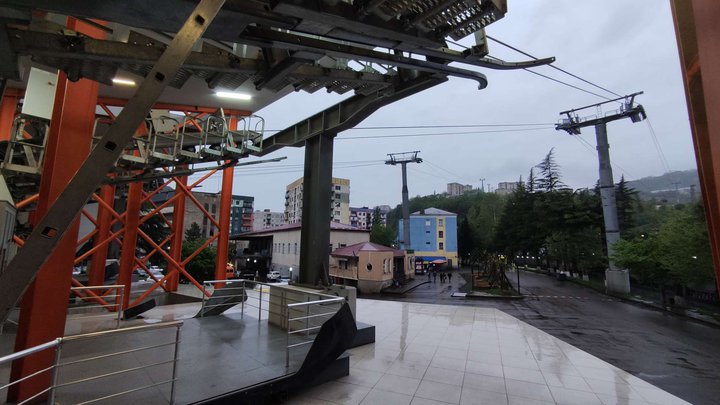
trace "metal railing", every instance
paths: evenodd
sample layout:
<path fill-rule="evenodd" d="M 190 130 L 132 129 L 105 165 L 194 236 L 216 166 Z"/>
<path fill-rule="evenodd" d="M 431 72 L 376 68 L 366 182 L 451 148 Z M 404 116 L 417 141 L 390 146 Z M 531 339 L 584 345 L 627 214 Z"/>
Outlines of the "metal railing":
<path fill-rule="evenodd" d="M 117 313 L 116 320 L 116 328 L 119 328 L 122 320 L 125 290 L 125 285 L 103 285 L 101 286 L 95 286 L 73 287 L 70 289 L 75 298 L 81 300 L 82 305 L 68 305 L 68 311 L 69 313 L 95 309 L 102 308 L 110 312 L 114 311 Z M 83 305 L 87 303 L 93 303 L 89 305 Z"/>
<path fill-rule="evenodd" d="M 54 404 L 59 389 L 75 386 L 108 378 L 149 369 L 153 367 L 172 364 L 171 379 L 141 386 L 80 402 L 86 404 L 104 401 L 143 390 L 163 385 L 170 384 L 170 404 L 174 404 L 175 384 L 177 377 L 177 365 L 182 321 L 174 321 L 154 325 L 140 326 L 58 338 L 52 341 L 0 358 L 0 366 L 31 355 L 48 350 L 54 350 L 55 359 L 52 365 L 0 387 L 0 393 L 24 381 L 38 376 L 45 373 L 51 373 L 51 384 L 46 388 L 16 404 L 20 405 L 32 402 L 46 394 L 48 398 L 47 403 Z M 64 344 L 112 337 L 125 334 L 148 332 L 176 327 L 174 340 L 167 342 L 102 354 L 76 360 L 62 362 L 62 356 Z M 144 351 L 157 349 L 172 346 L 173 355 L 171 360 L 160 361 L 135 367 L 131 367 L 60 383 L 59 379 L 62 368 L 77 365 L 82 365 L 86 371 L 90 366 L 92 362 L 125 356 Z M 68 403 L 69 398 L 61 402 Z"/>
<path fill-rule="evenodd" d="M 290 366 L 290 349 L 310 344 L 315 340 L 308 337 L 318 331 L 326 321 L 334 315 L 345 301 L 345 298 L 322 293 L 294 288 L 284 285 L 260 282 L 243 279 L 233 279 L 229 280 L 211 280 L 203 282 L 203 298 L 200 315 L 202 319 L 206 309 L 229 305 L 222 302 L 216 304 L 206 303 L 214 298 L 206 292 L 222 289 L 226 291 L 219 298 L 239 298 L 240 302 L 236 304 L 241 306 L 241 317 L 244 317 L 246 307 L 257 308 L 257 319 L 259 324 L 263 319 L 263 314 L 267 314 L 268 320 L 274 317 L 280 327 L 286 329 L 286 367 Z M 291 343 L 291 339 L 301 342 Z"/>
<path fill-rule="evenodd" d="M 307 337 L 313 332 L 318 331 L 326 321 L 335 315 L 345 301 L 346 298 L 327 295 L 322 294 L 328 298 L 325 299 L 287 304 L 288 311 L 286 345 L 286 367 L 289 367 L 290 361 L 290 349 L 313 343 L 315 339 L 308 339 L 292 344 L 290 343 L 291 335 L 301 336 L 302 333 Z M 292 322 L 304 323 L 304 327 L 297 329 L 292 328 Z M 303 307 L 305 312 L 303 316 L 290 317 L 293 312 L 303 313 Z M 338 306 L 333 310 L 327 310 L 327 306 Z"/>

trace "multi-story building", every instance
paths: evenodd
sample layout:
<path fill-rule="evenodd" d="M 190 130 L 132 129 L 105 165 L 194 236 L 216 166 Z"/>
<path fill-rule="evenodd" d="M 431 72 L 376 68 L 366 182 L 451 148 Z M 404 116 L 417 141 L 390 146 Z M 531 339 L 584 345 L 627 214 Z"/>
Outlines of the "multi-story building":
<path fill-rule="evenodd" d="M 509 194 L 517 190 L 518 184 L 518 182 L 501 182 L 497 184 L 499 185 L 495 191 L 496 194 L 505 195 Z"/>
<path fill-rule="evenodd" d="M 254 197 L 234 195 L 232 196 L 231 213 L 231 234 L 236 234 L 251 231 L 253 226 L 253 213 Z"/>
<path fill-rule="evenodd" d="M 373 209 L 366 207 L 350 207 L 350 225 L 357 228 L 364 229 L 370 229 L 372 226 Z"/>
<path fill-rule="evenodd" d="M 429 208 L 411 214 L 409 219 L 410 225 L 410 246 L 406 246 L 402 242 L 400 248 L 412 250 L 416 270 L 428 265 L 436 264 L 440 265 L 445 264 L 450 267 L 458 267 L 457 228 L 457 214 L 434 208 Z M 398 240 L 402 240 L 403 220 L 400 219 L 398 229 Z"/>
<path fill-rule="evenodd" d="M 459 196 L 463 194 L 468 191 L 472 191 L 472 185 L 463 185 L 459 183 L 448 183 L 447 186 L 447 194 L 450 196 Z"/>
<path fill-rule="evenodd" d="M 359 208 L 355 207 L 350 207 L 350 225 L 363 229 L 368 229 L 372 228 L 373 220 L 374 222 L 375 211 L 378 210 L 380 214 L 380 222 L 383 226 L 387 226 L 387 215 L 391 210 L 390 206 L 386 205 L 381 205 L 374 208 L 363 207 Z"/>
<path fill-rule="evenodd" d="M 254 231 L 273 228 L 285 225 L 286 224 L 284 212 L 273 212 L 269 209 L 266 209 L 262 211 L 258 210 L 254 212 L 253 219 L 253 223 L 252 230 Z"/>
<path fill-rule="evenodd" d="M 235 234 L 251 230 L 253 221 L 253 211 L 254 197 L 234 195 L 232 197 L 230 217 L 230 234 Z M 190 228 L 192 223 L 196 223 L 200 226 L 201 237 L 206 238 L 213 237 L 218 230 L 214 225 L 196 204 L 189 201 L 186 204 L 184 224 L 183 232 Z M 193 195 L 201 205 L 216 221 L 219 220 L 220 197 L 220 193 L 193 192 Z"/>
<path fill-rule="evenodd" d="M 345 224 L 350 224 L 350 209 L 349 205 L 350 191 L 350 179 L 333 178 L 332 179 L 330 219 L 333 222 Z M 303 177 L 287 185 L 285 199 L 286 197 L 285 210 L 286 222 L 289 224 L 299 223 L 302 218 L 302 209 Z"/>

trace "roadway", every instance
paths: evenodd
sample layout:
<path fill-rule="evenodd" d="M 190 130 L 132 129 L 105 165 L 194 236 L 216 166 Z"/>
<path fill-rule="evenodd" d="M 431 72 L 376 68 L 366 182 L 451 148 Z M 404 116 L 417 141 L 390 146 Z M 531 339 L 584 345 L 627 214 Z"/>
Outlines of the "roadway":
<path fill-rule="evenodd" d="M 521 300 L 469 299 L 451 297 L 465 282 L 456 272 L 451 284 L 438 282 L 422 285 L 400 297 L 382 297 L 388 299 L 441 304 L 494 307 L 604 360 L 694 404 L 720 404 L 720 345 L 720 328 L 710 326 L 682 317 L 609 297 L 568 281 L 558 281 L 550 276 L 521 271 L 520 278 L 521 291 L 527 297 Z M 509 278 L 516 284 L 516 273 L 510 273 Z"/>

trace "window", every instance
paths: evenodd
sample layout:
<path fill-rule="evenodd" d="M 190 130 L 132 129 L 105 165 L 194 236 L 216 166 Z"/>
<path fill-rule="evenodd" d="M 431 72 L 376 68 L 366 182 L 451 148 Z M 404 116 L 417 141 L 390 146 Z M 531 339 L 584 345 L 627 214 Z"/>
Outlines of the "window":
<path fill-rule="evenodd" d="M 366 268 L 368 272 L 371 272 L 373 267 L 371 263 L 367 263 Z"/>
<path fill-rule="evenodd" d="M 283 243 L 284 244 L 280 244 L 282 245 L 281 252 L 283 254 L 285 254 L 285 244 Z"/>
<path fill-rule="evenodd" d="M 441 218 L 438 218 L 438 226 L 442 227 L 444 222 L 445 221 Z"/>
<path fill-rule="evenodd" d="M 444 237 L 444 233 L 442 230 L 438 232 L 438 236 L 439 238 L 443 238 Z"/>
<path fill-rule="evenodd" d="M 428 218 L 426 221 L 425 219 L 425 226 L 431 226 L 431 222 Z"/>
<path fill-rule="evenodd" d="M 335 190 L 341 190 L 341 186 L 337 185 L 335 186 Z"/>
<path fill-rule="evenodd" d="M 441 242 L 439 244 L 439 250 L 444 250 L 444 244 L 445 243 Z"/>
<path fill-rule="evenodd" d="M 298 245 L 296 242 L 294 245 L 294 254 L 297 255 L 298 253 Z"/>
<path fill-rule="evenodd" d="M 426 230 L 426 232 L 425 230 L 426 234 L 430 234 L 430 230 Z"/>

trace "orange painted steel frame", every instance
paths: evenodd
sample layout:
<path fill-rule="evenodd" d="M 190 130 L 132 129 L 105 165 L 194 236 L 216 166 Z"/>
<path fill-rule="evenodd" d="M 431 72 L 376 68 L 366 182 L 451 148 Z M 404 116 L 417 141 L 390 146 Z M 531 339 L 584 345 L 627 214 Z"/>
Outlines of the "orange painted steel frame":
<path fill-rule="evenodd" d="M 84 79 L 74 83 L 69 81 L 64 73 L 59 73 L 54 105 L 41 181 L 36 218 L 41 218 L 73 176 L 89 152 L 98 93 L 98 83 Z M 65 322 L 79 222 L 77 218 L 50 258 L 27 289 L 21 301 L 20 320 L 15 345 L 17 351 L 50 341 L 64 334 Z M 11 376 L 12 381 L 49 367 L 54 362 L 53 352 L 41 352 L 13 362 Z M 34 395 L 51 384 L 50 373 L 42 373 L 12 387 L 8 394 L 9 401 L 21 401 Z M 104 38 L 104 31 L 68 17 L 68 27 L 96 38 Z"/>
<path fill-rule="evenodd" d="M 720 3 L 716 0 L 671 0 L 681 65 L 683 71 L 687 102 L 706 217 L 707 221 L 718 292 L 720 292 L 720 71 L 720 24 Z"/>
<path fill-rule="evenodd" d="M 13 123 L 16 116 L 16 111 L 19 100 L 22 96 L 22 92 L 15 89 L 6 89 L 0 102 L 0 141 L 6 141 L 10 139 L 11 132 Z"/>

